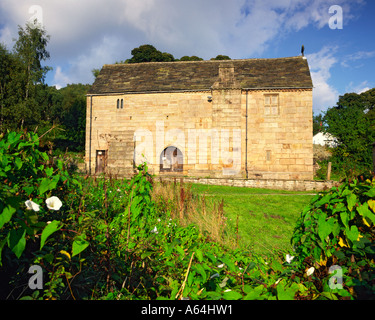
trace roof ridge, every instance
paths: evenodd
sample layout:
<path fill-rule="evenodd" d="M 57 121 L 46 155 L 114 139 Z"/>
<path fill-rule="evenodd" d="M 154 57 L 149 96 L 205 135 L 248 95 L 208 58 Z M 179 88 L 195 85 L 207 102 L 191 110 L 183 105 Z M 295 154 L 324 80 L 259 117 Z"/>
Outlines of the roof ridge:
<path fill-rule="evenodd" d="M 221 60 L 181 61 L 169 62 L 155 62 L 128 64 L 112 64 L 104 65 L 91 88 L 90 93 L 129 92 L 133 93 L 140 92 L 152 92 L 197 91 L 210 88 L 216 83 L 221 89 L 228 86 L 232 88 L 236 86 L 240 88 L 313 88 L 308 62 L 302 55 L 292 57 Z M 221 66 L 232 66 L 234 70 L 220 71 Z"/>
<path fill-rule="evenodd" d="M 246 58 L 242 59 L 220 60 L 209 60 L 187 61 L 165 61 L 151 62 L 129 63 L 124 63 L 104 64 L 103 66 L 109 67 L 113 66 L 136 65 L 142 65 L 163 64 L 185 64 L 204 63 L 220 63 L 241 62 L 253 61 L 262 60 L 285 60 L 303 58 L 303 56 L 292 56 L 290 57 L 266 58 Z"/>

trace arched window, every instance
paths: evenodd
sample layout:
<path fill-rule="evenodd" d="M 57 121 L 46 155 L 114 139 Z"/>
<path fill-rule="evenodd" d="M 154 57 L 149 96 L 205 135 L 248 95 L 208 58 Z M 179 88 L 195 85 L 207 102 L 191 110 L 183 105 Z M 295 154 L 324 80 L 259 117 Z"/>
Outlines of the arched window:
<path fill-rule="evenodd" d="M 162 151 L 160 155 L 160 172 L 182 172 L 183 170 L 183 155 L 181 151 L 177 148 L 173 146 L 169 146 Z"/>
<path fill-rule="evenodd" d="M 120 107 L 120 99 L 117 99 L 117 109 L 121 108 Z"/>

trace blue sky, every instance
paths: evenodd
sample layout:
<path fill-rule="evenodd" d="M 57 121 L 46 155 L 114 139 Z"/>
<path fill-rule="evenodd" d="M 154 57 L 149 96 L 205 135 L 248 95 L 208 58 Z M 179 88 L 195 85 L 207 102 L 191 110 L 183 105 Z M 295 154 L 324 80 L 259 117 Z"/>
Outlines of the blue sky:
<path fill-rule="evenodd" d="M 362 92 L 375 86 L 375 43 L 373 35 L 375 28 L 375 1 L 369 0 L 187 0 L 108 0 L 104 1 L 74 0 L 0 0 L 0 40 L 10 49 L 14 46 L 12 39 L 17 37 L 17 25 L 24 26 L 27 21 L 36 17 L 46 29 L 51 38 L 48 47 L 52 58 L 45 63 L 54 69 L 47 74 L 46 82 L 59 88 L 71 83 L 92 83 L 94 79 L 91 72 L 92 68 L 99 68 L 104 64 L 130 58 L 132 49 L 146 43 L 151 44 L 161 51 L 171 53 L 177 58 L 186 55 L 197 55 L 205 59 L 209 59 L 219 54 L 229 55 L 232 59 L 253 58 L 273 58 L 299 55 L 302 43 L 305 47 L 305 54 L 309 63 L 314 84 L 313 109 L 316 114 L 336 104 L 339 95 L 349 92 Z M 343 29 L 331 29 L 329 21 L 336 23 L 340 17 L 338 10 L 329 12 L 329 8 L 335 5 L 342 9 Z"/>

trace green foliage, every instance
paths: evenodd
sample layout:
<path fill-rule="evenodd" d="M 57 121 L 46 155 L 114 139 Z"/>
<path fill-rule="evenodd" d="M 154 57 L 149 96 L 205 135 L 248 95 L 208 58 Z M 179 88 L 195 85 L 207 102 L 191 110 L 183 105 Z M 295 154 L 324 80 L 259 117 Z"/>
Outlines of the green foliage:
<path fill-rule="evenodd" d="M 175 60 L 172 54 L 166 53 L 164 51 L 164 53 L 158 50 L 153 46 L 148 44 L 144 44 L 137 48 L 134 48 L 131 52 L 132 56 L 133 57 L 129 59 L 128 58 L 127 63 L 132 63 L 153 62 L 166 62 L 173 61 Z"/>
<path fill-rule="evenodd" d="M 372 170 L 372 144 L 375 140 L 375 129 L 373 123 L 374 106 L 373 99 L 374 101 L 375 90 L 373 89 L 359 95 L 355 93 L 348 93 L 340 97 L 337 106 L 328 109 L 324 116 L 325 129 L 334 136 L 338 141 L 338 146 L 333 149 L 332 163 L 333 171 L 343 171 L 347 176 L 352 177 Z"/>
<path fill-rule="evenodd" d="M 9 130 L 23 130 L 36 131 L 40 136 L 44 136 L 41 142 L 51 141 L 55 147 L 64 151 L 68 148 L 75 151 L 82 151 L 84 147 L 86 112 L 86 93 L 90 85 L 74 84 L 58 90 L 43 83 L 45 77 L 50 68 L 42 65 L 50 56 L 47 50 L 47 45 L 50 38 L 47 34 L 45 29 L 39 28 L 27 23 L 23 29 L 19 25 L 18 38 L 11 53 L 4 45 L 0 44 L 0 132 L 5 133 Z"/>
<path fill-rule="evenodd" d="M 4 297 L 28 299 L 182 299 L 233 300 L 350 299 L 370 298 L 374 291 L 374 239 L 375 181 L 353 181 L 316 196 L 308 207 L 303 210 L 293 235 L 292 242 L 295 248 L 294 259 L 290 257 L 285 258 L 279 253 L 267 258 L 242 249 L 230 249 L 210 240 L 193 224 L 182 227 L 161 202 L 155 203 L 151 196 L 153 182 L 145 164 L 138 166 L 138 172 L 131 181 L 108 179 L 101 177 L 83 179 L 69 176 L 60 160 L 50 158 L 38 149 L 39 140 L 35 134 L 10 132 L 2 137 L 0 144 L 0 175 L 4 186 L 0 191 L 0 250 L 2 254 L 0 276 L 6 275 L 9 290 Z M 27 270 L 33 263 L 43 267 L 44 288 L 36 291 L 25 288 L 28 277 Z M 343 284 L 331 288 L 337 272 L 342 272 Z M 340 266 L 340 270 L 332 274 L 332 265 Z M 61 203 L 54 198 L 53 207 L 50 200 L 52 195 L 57 195 Z"/>
<path fill-rule="evenodd" d="M 80 190 L 81 186 L 77 180 L 71 177 L 64 167 L 62 162 L 57 159 L 50 159 L 47 154 L 38 150 L 39 142 L 38 136 L 34 133 L 23 133 L 9 132 L 1 137 L 0 144 L 0 177 L 2 184 L 0 191 L 0 265 L 4 265 L 4 269 L 8 269 L 8 273 L 19 272 L 26 267 L 24 263 L 31 255 L 39 262 L 45 259 L 51 262 L 54 251 L 63 248 L 67 250 L 70 241 L 56 241 L 63 235 L 58 231 L 67 226 L 66 210 L 57 207 L 49 210 L 46 200 L 54 196 L 59 198 L 64 203 L 74 199 L 74 194 L 68 195 L 67 190 L 76 189 L 75 195 Z M 12 261 L 13 269 L 9 269 L 9 261 Z M 14 256 L 18 259 L 14 262 Z"/>
<path fill-rule="evenodd" d="M 202 61 L 203 59 L 197 56 L 184 56 L 180 58 L 180 61 Z"/>
<path fill-rule="evenodd" d="M 231 58 L 229 56 L 225 55 L 218 55 L 214 58 L 211 58 L 211 60 L 231 60 Z"/>
<path fill-rule="evenodd" d="M 319 115 L 313 115 L 313 135 L 315 135 L 321 131 L 323 130 L 323 115 L 321 114 L 317 114 Z"/>
<path fill-rule="evenodd" d="M 344 288 L 332 293 L 344 296 L 348 295 L 355 298 L 368 298 L 375 293 L 374 280 L 375 234 L 375 179 L 366 181 L 362 178 L 346 182 L 340 186 L 324 193 L 318 194 L 303 211 L 298 221 L 291 241 L 295 248 L 295 253 L 301 268 L 316 267 L 319 271 L 320 279 L 315 279 L 324 293 L 324 288 L 327 284 L 328 270 L 332 265 L 337 265 L 343 268 L 344 278 Z"/>
<path fill-rule="evenodd" d="M 28 128 L 35 128 L 41 121 L 45 120 L 46 114 L 39 108 L 38 97 L 40 86 L 44 81 L 46 73 L 51 69 L 41 64 L 50 57 L 46 48 L 49 38 L 44 29 L 36 28 L 28 23 L 25 28 L 19 27 L 18 38 L 14 45 L 13 52 L 9 52 L 3 45 L 0 51 L 1 59 L 0 86 L 1 90 L 0 99 L 1 115 L 0 124 L 0 131 L 4 132 L 8 129 L 14 130 L 19 127 Z"/>

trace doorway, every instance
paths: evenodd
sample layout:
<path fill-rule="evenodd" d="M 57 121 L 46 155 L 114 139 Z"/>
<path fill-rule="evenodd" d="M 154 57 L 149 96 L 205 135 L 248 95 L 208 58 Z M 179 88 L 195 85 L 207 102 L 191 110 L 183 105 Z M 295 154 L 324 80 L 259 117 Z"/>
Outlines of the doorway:
<path fill-rule="evenodd" d="M 160 172 L 182 172 L 183 170 L 183 154 L 177 147 L 171 146 L 166 148 L 161 152 L 160 159 Z"/>
<path fill-rule="evenodd" d="M 96 166 L 95 173 L 98 174 L 103 173 L 105 172 L 106 162 L 106 151 L 104 150 L 97 150 L 96 153 Z"/>

